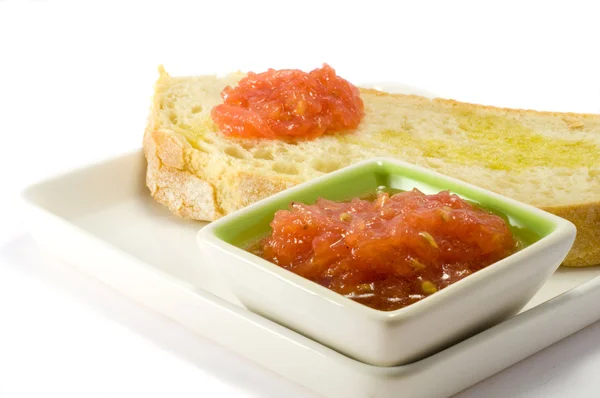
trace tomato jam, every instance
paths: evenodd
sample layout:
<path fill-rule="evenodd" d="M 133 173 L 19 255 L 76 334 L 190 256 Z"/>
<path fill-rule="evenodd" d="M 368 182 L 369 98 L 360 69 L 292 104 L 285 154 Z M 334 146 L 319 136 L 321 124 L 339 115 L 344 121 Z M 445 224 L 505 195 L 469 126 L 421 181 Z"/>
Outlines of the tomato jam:
<path fill-rule="evenodd" d="M 429 196 L 416 189 L 391 195 L 382 191 L 371 199 L 356 198 L 346 202 L 336 202 L 320 199 L 313 205 L 292 202 L 289 210 L 277 211 L 271 224 L 272 233 L 250 247 L 250 251 L 282 267 L 367 306 L 384 311 L 396 310 L 416 302 L 515 252 L 519 245 L 505 219 L 476 206 L 447 191 Z"/>
<path fill-rule="evenodd" d="M 364 108 L 359 91 L 354 85 L 336 75 L 335 70 L 326 64 L 322 67 L 308 73 L 298 70 L 278 70 L 270 69 L 266 72 L 257 74 L 251 72 L 239 82 L 236 87 L 226 87 L 221 94 L 224 102 L 214 107 L 211 114 L 213 120 L 225 135 L 250 138 L 286 139 L 299 138 L 312 139 L 329 132 L 356 129 L 364 115 Z"/>

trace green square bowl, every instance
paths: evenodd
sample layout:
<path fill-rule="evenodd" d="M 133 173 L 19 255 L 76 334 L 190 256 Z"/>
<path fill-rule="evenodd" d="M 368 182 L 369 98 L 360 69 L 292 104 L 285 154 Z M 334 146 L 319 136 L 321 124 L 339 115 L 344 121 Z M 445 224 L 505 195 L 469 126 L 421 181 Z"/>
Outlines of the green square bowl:
<path fill-rule="evenodd" d="M 558 268 L 572 246 L 576 233 L 575 226 L 568 221 L 536 208 L 436 172 L 394 159 L 374 158 L 336 171 L 281 192 L 224 217 L 199 230 L 198 241 L 206 261 L 224 275 L 229 288 L 248 309 L 305 335 L 354 359 L 377 366 L 395 366 L 410 363 L 428 356 L 498 323 L 519 312 Z M 319 198 L 341 201 L 373 192 L 381 186 L 402 190 L 418 189 L 427 194 L 448 190 L 493 212 L 498 212 L 506 216 L 514 233 L 527 244 L 525 248 L 409 306 L 393 311 L 380 311 L 356 302 L 244 250 L 248 243 L 268 233 L 276 210 L 288 209 L 291 202 L 313 203 Z"/>

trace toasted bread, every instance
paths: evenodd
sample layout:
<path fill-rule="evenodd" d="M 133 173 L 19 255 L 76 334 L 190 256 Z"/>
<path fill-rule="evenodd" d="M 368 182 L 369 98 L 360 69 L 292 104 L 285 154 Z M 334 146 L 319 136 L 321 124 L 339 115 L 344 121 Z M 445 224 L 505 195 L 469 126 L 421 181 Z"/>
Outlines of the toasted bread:
<path fill-rule="evenodd" d="M 235 85 L 245 74 L 237 73 L 224 76 L 171 77 L 161 66 L 143 145 L 148 163 L 147 184 L 153 197 L 177 215 L 186 218 L 211 221 L 289 187 L 370 157 L 389 156 L 427 167 L 546 210 L 572 221 L 578 228 L 577 240 L 563 265 L 576 267 L 600 264 L 600 115 L 544 112 L 500 108 L 471 104 L 445 99 L 432 99 L 411 95 L 391 94 L 370 89 L 360 89 L 365 108 L 365 116 L 357 130 L 326 135 L 310 141 L 287 142 L 276 140 L 230 138 L 219 132 L 210 115 L 212 107 L 222 102 L 220 94 L 226 85 Z"/>

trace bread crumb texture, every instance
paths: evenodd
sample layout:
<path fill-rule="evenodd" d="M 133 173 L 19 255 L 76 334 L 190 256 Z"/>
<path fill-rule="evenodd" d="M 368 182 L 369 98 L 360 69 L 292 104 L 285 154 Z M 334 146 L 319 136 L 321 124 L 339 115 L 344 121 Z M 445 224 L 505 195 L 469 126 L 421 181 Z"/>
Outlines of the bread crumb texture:
<path fill-rule="evenodd" d="M 327 135 L 311 141 L 286 142 L 273 140 L 231 138 L 219 133 L 211 118 L 211 108 L 222 102 L 220 94 L 226 85 L 235 85 L 245 74 L 237 73 L 218 78 L 213 76 L 171 77 L 161 68 L 143 146 L 149 163 L 147 183 L 154 197 L 179 216 L 203 220 L 213 220 L 288 187 L 371 157 L 389 156 L 429 168 L 547 210 L 571 220 L 578 228 L 577 242 L 565 264 L 579 266 L 600 263 L 600 115 L 544 112 L 500 108 L 463 103 L 444 99 L 429 99 L 417 96 L 384 93 L 368 89 L 360 89 L 365 106 L 365 116 L 357 130 Z"/>

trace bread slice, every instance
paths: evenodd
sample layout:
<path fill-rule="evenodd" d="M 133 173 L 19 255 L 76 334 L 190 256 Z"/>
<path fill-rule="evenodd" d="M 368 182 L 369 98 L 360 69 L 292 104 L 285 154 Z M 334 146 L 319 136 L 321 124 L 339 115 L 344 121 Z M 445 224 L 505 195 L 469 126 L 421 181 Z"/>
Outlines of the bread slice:
<path fill-rule="evenodd" d="M 365 117 L 356 131 L 327 135 L 311 141 L 288 143 L 280 141 L 229 138 L 220 133 L 210 118 L 211 108 L 221 102 L 220 92 L 226 85 L 235 85 L 245 74 L 236 73 L 225 76 L 170 77 L 161 66 L 143 145 L 148 163 L 147 184 L 153 197 L 177 215 L 186 218 L 211 221 L 289 187 L 370 157 L 389 156 L 424 166 L 541 208 L 572 221 L 578 228 L 577 240 L 564 265 L 571 266 L 588 266 L 600 263 L 600 115 L 544 112 L 500 108 L 463 103 L 451 100 L 385 93 L 368 89 L 360 89 L 365 106 Z"/>

